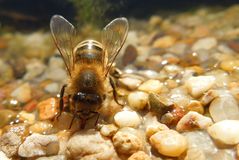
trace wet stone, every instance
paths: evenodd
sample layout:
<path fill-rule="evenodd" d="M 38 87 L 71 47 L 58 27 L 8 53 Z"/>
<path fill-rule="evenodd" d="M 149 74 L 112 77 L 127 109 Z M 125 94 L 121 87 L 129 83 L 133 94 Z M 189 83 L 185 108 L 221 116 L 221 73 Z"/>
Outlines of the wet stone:
<path fill-rule="evenodd" d="M 51 98 L 47 99 L 43 101 L 40 102 L 37 106 L 37 107 L 39 110 L 39 119 L 42 120 L 46 120 L 51 119 L 55 117 L 58 111 L 58 104 L 59 106 L 58 102 L 60 102 L 55 98 Z"/>
<path fill-rule="evenodd" d="M 11 157 L 17 154 L 18 148 L 20 146 L 21 142 L 21 137 L 17 135 L 18 134 L 11 132 L 10 132 L 3 134 L 0 138 L 0 150 L 4 152 L 7 156 L 7 157 Z"/>
<path fill-rule="evenodd" d="M 117 155 L 115 151 L 112 143 L 109 139 L 102 137 L 100 133 L 95 131 L 89 130 L 87 131 L 83 131 L 75 133 L 69 140 L 67 144 L 67 152 L 68 158 L 73 157 L 71 158 L 78 159 L 86 160 L 91 159 L 96 159 L 107 160 L 111 158 L 113 159 L 117 159 Z"/>
<path fill-rule="evenodd" d="M 6 109 L 2 109 L 1 111 L 0 109 L 0 119 L 1 119 L 0 123 L 0 127 L 2 127 L 8 124 L 16 117 L 16 113 L 11 110 Z"/>
<path fill-rule="evenodd" d="M 36 133 L 26 138 L 26 139 L 20 146 L 18 152 L 18 154 L 22 157 L 31 157 L 48 155 L 57 154 L 59 148 L 58 139 L 56 135 L 44 135 L 36 134 Z"/>
<path fill-rule="evenodd" d="M 138 53 L 137 54 L 137 49 L 132 45 L 128 45 L 125 50 L 124 54 L 122 58 L 122 65 L 125 66 L 126 66 L 130 64 L 134 63 L 135 59 L 136 60 Z"/>

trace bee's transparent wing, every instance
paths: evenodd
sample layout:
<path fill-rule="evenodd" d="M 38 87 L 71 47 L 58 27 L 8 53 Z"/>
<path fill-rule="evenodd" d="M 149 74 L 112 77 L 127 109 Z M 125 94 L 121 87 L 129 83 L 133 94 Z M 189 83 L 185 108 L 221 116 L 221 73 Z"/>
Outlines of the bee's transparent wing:
<path fill-rule="evenodd" d="M 73 70 L 74 64 L 74 55 L 73 51 L 75 46 L 76 46 L 76 31 L 74 26 L 63 17 L 59 15 L 54 15 L 51 19 L 50 23 L 50 27 L 53 38 L 56 45 L 63 59 L 68 72 L 71 77 L 71 71 Z"/>
<path fill-rule="evenodd" d="M 112 21 L 107 25 L 105 27 L 102 32 L 102 44 L 104 48 L 104 52 L 105 54 L 104 58 L 105 68 L 105 75 L 106 77 L 115 59 L 123 45 L 127 36 L 128 30 L 128 22 L 126 18 L 122 17 L 123 18 L 117 18 Z"/>

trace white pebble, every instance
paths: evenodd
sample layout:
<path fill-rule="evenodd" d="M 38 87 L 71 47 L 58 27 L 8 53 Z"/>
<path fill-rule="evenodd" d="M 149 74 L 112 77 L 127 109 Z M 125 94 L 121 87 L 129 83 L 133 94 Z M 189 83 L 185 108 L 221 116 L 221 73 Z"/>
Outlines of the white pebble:
<path fill-rule="evenodd" d="M 67 160 L 66 156 L 64 155 L 55 155 L 57 156 L 43 157 L 38 158 L 35 160 Z"/>
<path fill-rule="evenodd" d="M 191 95 L 196 98 L 200 96 L 205 92 L 209 90 L 214 85 L 215 81 L 215 77 L 213 76 L 198 76 L 196 77 L 192 77 L 188 79 L 185 83 L 188 90 Z"/>
<path fill-rule="evenodd" d="M 117 151 L 118 152 L 124 154 L 132 154 L 143 149 L 143 142 L 140 137 L 132 133 L 130 133 L 127 129 L 126 131 L 122 130 L 123 131 L 118 131 L 114 136 L 112 140 L 113 140 L 113 142 L 114 146 Z"/>
<path fill-rule="evenodd" d="M 146 130 L 145 132 L 147 137 L 148 138 L 149 138 L 154 134 L 158 132 L 158 131 L 167 130 L 169 129 L 165 124 L 158 122 L 157 117 L 151 113 L 149 111 L 148 115 L 147 113 L 145 117 L 144 115 L 144 120 L 145 120 L 144 122 Z"/>
<path fill-rule="evenodd" d="M 162 84 L 159 80 L 155 80 L 151 79 L 147 81 L 142 84 L 138 87 L 139 90 L 149 93 L 160 93 L 163 86 L 163 82 Z"/>
<path fill-rule="evenodd" d="M 221 142 L 228 145 L 235 145 L 239 143 L 239 120 L 224 120 L 219 122 L 218 122 L 209 127 L 207 130 L 209 134 L 212 138 Z"/>
<path fill-rule="evenodd" d="M 209 107 L 209 112 L 214 121 L 217 122 L 223 120 L 230 119 L 235 120 L 239 120 L 239 107 L 236 100 L 235 101 L 234 97 L 229 94 L 225 94 L 219 97 L 214 99 L 211 103 Z"/>
<path fill-rule="evenodd" d="M 31 99 L 32 98 L 31 93 L 31 91 L 32 93 L 31 88 L 29 83 L 25 83 L 23 84 L 14 90 L 11 94 L 12 97 L 16 98 L 16 100 L 18 100 L 20 102 L 25 103 Z"/>
<path fill-rule="evenodd" d="M 193 50 L 195 51 L 200 49 L 204 49 L 208 50 L 216 46 L 217 44 L 217 40 L 213 37 L 208 37 L 200 39 L 193 44 L 192 49 Z"/>
<path fill-rule="evenodd" d="M 136 78 L 130 77 L 122 77 L 124 78 L 119 78 L 119 82 L 128 89 L 133 90 L 137 88 L 142 82 L 142 80 Z"/>
<path fill-rule="evenodd" d="M 121 127 L 119 128 L 126 127 L 131 127 L 136 128 L 140 125 L 141 121 L 141 119 L 138 114 L 134 111 L 128 111 L 124 110 L 126 111 L 122 111 L 115 114 L 114 119 L 115 122 L 117 126 Z"/>
<path fill-rule="evenodd" d="M 26 65 L 26 69 L 27 71 L 23 78 L 25 80 L 31 80 L 37 77 L 38 76 L 40 76 L 44 71 L 46 67 L 41 61 L 35 59 L 33 60 L 28 64 Z"/>
<path fill-rule="evenodd" d="M 173 130 L 163 130 L 165 131 L 160 131 L 150 137 L 150 144 L 156 148 L 158 152 L 165 156 L 176 157 L 180 156 L 187 148 L 187 142 L 186 138 L 177 132 Z"/>
<path fill-rule="evenodd" d="M 24 157 L 31 157 L 48 155 L 57 154 L 59 148 L 58 139 L 56 135 L 43 135 L 34 133 L 30 136 L 26 138 L 26 139 L 20 146 L 18 152 L 19 156 Z"/>
<path fill-rule="evenodd" d="M 191 111 L 189 112 L 181 118 L 179 122 L 178 122 L 176 127 L 177 131 L 183 132 L 184 131 L 188 131 L 196 129 L 205 129 L 214 123 L 212 122 L 211 118 L 204 116 L 194 111 Z"/>
<path fill-rule="evenodd" d="M 108 125 L 103 125 L 101 129 L 100 128 L 100 132 L 103 136 L 110 137 L 112 136 L 117 132 L 118 128 L 113 124 L 106 124 Z"/>
<path fill-rule="evenodd" d="M 0 151 L 0 160 L 10 160 L 3 151 Z"/>
<path fill-rule="evenodd" d="M 50 93 L 58 93 L 60 89 L 59 84 L 57 83 L 51 83 L 47 85 L 46 85 L 44 89 L 46 89 L 44 90 Z"/>
<path fill-rule="evenodd" d="M 144 108 L 147 104 L 148 100 L 148 94 L 144 92 L 140 91 L 134 91 L 136 92 L 131 92 L 128 96 L 128 102 L 130 107 L 135 110 L 140 110 Z"/>
<path fill-rule="evenodd" d="M 104 137 L 98 132 L 91 130 L 87 130 L 89 131 L 83 131 L 75 133 L 69 140 L 67 144 L 67 153 L 68 159 L 74 158 L 72 159 L 91 160 L 101 159 L 104 160 L 113 159 L 117 159 L 117 155 L 114 148 L 112 143 L 111 140 Z"/>
<path fill-rule="evenodd" d="M 213 154 L 217 152 L 218 150 L 215 144 L 207 132 L 200 130 L 202 131 L 191 131 L 182 133 L 187 140 L 188 144 L 188 148 L 195 148 L 199 150 L 201 150 L 206 154 Z"/>

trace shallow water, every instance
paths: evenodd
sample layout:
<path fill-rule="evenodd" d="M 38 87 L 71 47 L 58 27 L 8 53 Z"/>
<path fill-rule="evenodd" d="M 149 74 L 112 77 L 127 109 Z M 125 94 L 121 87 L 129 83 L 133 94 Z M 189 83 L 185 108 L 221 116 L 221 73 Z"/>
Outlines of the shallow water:
<path fill-rule="evenodd" d="M 73 114 L 69 111 L 73 101 L 64 96 L 65 111 L 56 119 L 56 115 L 59 111 L 59 93 L 63 84 L 68 83 L 68 77 L 63 60 L 55 47 L 50 32 L 36 31 L 31 33 L 3 32 L 0 37 L 0 141 L 0 159 L 8 158 L 17 159 L 90 159 L 94 158 L 105 159 L 126 159 L 133 160 L 143 158 L 143 159 L 214 160 L 218 159 L 235 160 L 239 157 L 238 137 L 239 119 L 239 88 L 238 77 L 239 59 L 238 55 L 239 49 L 238 37 L 239 33 L 238 11 L 239 6 L 235 5 L 230 7 L 216 11 L 209 8 L 203 8 L 190 12 L 179 13 L 169 17 L 162 17 L 156 14 L 145 20 L 129 19 L 130 27 L 127 38 L 116 60 L 115 66 L 110 73 L 114 78 L 119 104 L 114 100 L 112 88 L 107 80 L 105 81 L 106 87 L 106 98 L 101 108 L 96 111 L 100 113 L 97 126 L 95 124 L 97 117 L 95 116 L 87 121 L 85 129 L 80 129 L 81 119 L 76 117 L 72 122 Z M 87 26 L 82 28 L 79 34 L 82 40 L 90 34 L 98 40 L 100 36 L 100 31 Z"/>

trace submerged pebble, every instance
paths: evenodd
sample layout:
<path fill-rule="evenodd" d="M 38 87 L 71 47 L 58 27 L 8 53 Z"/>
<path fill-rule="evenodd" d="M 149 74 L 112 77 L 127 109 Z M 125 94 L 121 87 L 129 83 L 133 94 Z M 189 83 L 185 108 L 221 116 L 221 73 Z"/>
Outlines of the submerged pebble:
<path fill-rule="evenodd" d="M 203 93 L 207 91 L 214 85 L 215 81 L 215 77 L 211 76 L 198 76 L 196 77 L 192 77 L 188 79 L 185 83 L 188 90 L 190 94 L 194 97 L 198 97 L 202 95 Z"/>
<path fill-rule="evenodd" d="M 29 83 L 25 83 L 21 85 L 12 92 L 11 95 L 13 97 L 20 102 L 25 103 L 31 99 L 32 97 L 32 91 Z"/>
<path fill-rule="evenodd" d="M 218 122 L 209 127 L 207 130 L 209 134 L 212 138 L 221 142 L 228 145 L 237 145 L 235 144 L 239 143 L 239 135 L 238 137 L 239 129 L 239 121 L 237 120 L 225 120 Z"/>
<path fill-rule="evenodd" d="M 217 122 L 223 120 L 231 119 L 238 120 L 239 120 L 239 107 L 237 102 L 234 97 L 229 94 L 224 94 L 219 97 L 214 99 L 211 103 L 209 107 L 209 112 L 214 121 Z"/>
<path fill-rule="evenodd" d="M 159 131 L 155 134 L 150 137 L 150 143 L 156 148 L 158 152 L 166 156 L 173 157 L 177 157 L 181 155 L 187 148 L 187 141 L 185 137 L 181 135 L 177 132 L 173 130 L 165 130 L 163 131 Z"/>
<path fill-rule="evenodd" d="M 58 139 L 56 135 L 43 135 L 35 133 L 28 137 L 27 137 L 25 141 L 21 144 L 19 148 L 18 153 L 21 157 L 33 157 L 38 156 L 53 155 L 58 153 L 59 147 Z"/>
<path fill-rule="evenodd" d="M 176 128 L 178 132 L 179 130 L 180 132 L 187 131 L 198 129 L 208 129 L 206 128 L 213 124 L 212 120 L 211 119 L 211 118 L 204 116 L 196 112 L 192 111 L 191 111 L 189 112 L 181 118 L 177 124 Z"/>
<path fill-rule="evenodd" d="M 135 132 L 137 131 L 131 131 L 133 128 L 126 130 L 128 131 L 120 130 L 114 135 L 112 139 L 113 143 L 113 144 L 118 153 L 129 155 L 141 150 L 143 150 L 144 146 L 143 145 L 143 140 L 138 136 L 132 133 Z M 129 131 L 133 132 L 131 133 Z"/>
<path fill-rule="evenodd" d="M 141 151 L 139 151 L 131 155 L 128 159 L 129 160 L 152 160 L 149 155 L 148 156 L 145 152 Z"/>
<path fill-rule="evenodd" d="M 51 98 L 47 99 L 39 103 L 38 103 L 37 107 L 39 111 L 39 119 L 42 120 L 46 120 L 51 119 L 55 117 L 58 111 L 58 100 L 55 98 Z"/>
<path fill-rule="evenodd" d="M 141 119 L 138 114 L 134 111 L 130 111 L 124 110 L 126 111 L 122 111 L 115 114 L 114 119 L 115 122 L 117 126 L 121 127 L 119 128 L 127 127 L 131 127 L 136 128 L 140 125 L 141 121 Z"/>
<path fill-rule="evenodd" d="M 89 131 L 81 131 L 74 134 L 69 140 L 67 144 L 67 154 L 68 158 L 81 159 L 83 160 L 94 159 L 108 160 L 109 159 L 117 159 L 117 155 L 112 143 L 109 139 L 103 137 L 99 132 L 95 131 Z"/>
<path fill-rule="evenodd" d="M 7 157 L 11 157 L 17 154 L 18 148 L 20 146 L 21 142 L 21 137 L 15 133 L 11 132 L 10 132 L 3 134 L 0 138 L 0 150 L 4 152 L 7 156 Z"/>
<path fill-rule="evenodd" d="M 128 101 L 129 105 L 132 109 L 137 111 L 138 110 L 144 109 L 146 107 L 148 100 L 148 94 L 144 92 L 140 91 L 134 91 L 136 92 L 131 92 L 128 96 Z"/>

